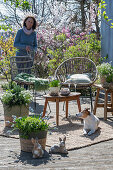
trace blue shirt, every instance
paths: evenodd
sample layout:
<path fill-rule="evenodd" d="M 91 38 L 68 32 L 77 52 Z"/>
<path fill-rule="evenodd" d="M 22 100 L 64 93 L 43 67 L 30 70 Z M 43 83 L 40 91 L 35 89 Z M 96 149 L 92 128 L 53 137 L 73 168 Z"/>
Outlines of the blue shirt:
<path fill-rule="evenodd" d="M 31 52 L 31 56 L 34 57 L 34 53 L 37 49 L 37 42 L 36 33 L 35 31 L 33 32 L 29 35 L 24 32 L 23 29 L 22 29 L 18 30 L 18 31 L 16 35 L 14 43 L 14 47 L 16 47 L 18 49 L 16 55 L 17 56 L 22 56 L 27 55 L 26 46 L 30 46 Z"/>

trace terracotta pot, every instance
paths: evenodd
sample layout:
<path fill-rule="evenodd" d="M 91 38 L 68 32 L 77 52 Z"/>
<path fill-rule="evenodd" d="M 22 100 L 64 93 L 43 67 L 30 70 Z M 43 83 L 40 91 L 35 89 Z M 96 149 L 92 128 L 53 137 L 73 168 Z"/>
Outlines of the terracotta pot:
<path fill-rule="evenodd" d="M 4 113 L 5 125 L 7 127 L 11 127 L 13 120 L 13 119 L 12 115 L 16 115 L 14 116 L 19 117 L 28 116 L 29 114 L 29 105 L 17 105 L 13 106 L 3 105 L 4 109 Z"/>
<path fill-rule="evenodd" d="M 20 140 L 21 150 L 27 152 L 32 152 L 33 147 L 33 143 L 31 142 L 31 138 L 38 138 L 38 141 L 40 145 L 41 145 L 43 150 L 45 150 L 46 142 L 47 135 L 47 131 L 41 131 L 37 132 L 33 132 L 29 135 L 29 139 L 22 138 L 20 135 Z M 21 136 L 21 133 L 20 134 Z"/>
<path fill-rule="evenodd" d="M 100 76 L 100 83 L 102 84 L 106 83 L 106 77 L 104 76 Z"/>

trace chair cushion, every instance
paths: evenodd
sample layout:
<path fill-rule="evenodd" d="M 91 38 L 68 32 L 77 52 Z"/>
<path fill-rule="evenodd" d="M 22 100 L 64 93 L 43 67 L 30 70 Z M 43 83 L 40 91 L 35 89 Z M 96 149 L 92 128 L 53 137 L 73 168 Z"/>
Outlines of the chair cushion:
<path fill-rule="evenodd" d="M 85 74 L 76 74 L 70 75 L 66 81 L 64 82 L 67 83 L 78 84 L 81 83 L 79 84 L 90 83 L 91 82 L 90 77 L 87 73 Z"/>

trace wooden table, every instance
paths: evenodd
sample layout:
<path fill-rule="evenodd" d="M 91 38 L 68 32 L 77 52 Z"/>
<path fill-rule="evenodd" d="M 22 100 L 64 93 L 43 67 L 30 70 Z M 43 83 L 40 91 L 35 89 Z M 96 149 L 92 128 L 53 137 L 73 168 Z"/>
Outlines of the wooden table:
<path fill-rule="evenodd" d="M 97 92 L 94 105 L 94 111 L 93 112 L 96 116 L 96 109 L 99 107 L 103 107 L 104 109 L 104 120 L 107 120 L 107 112 L 112 112 L 112 116 L 113 114 L 113 89 L 109 89 L 105 88 L 100 84 L 94 84 L 93 86 L 97 88 Z M 100 90 L 104 90 L 105 94 L 104 101 L 103 103 L 99 103 L 98 101 L 100 92 Z M 111 96 L 111 103 L 108 103 L 108 96 L 109 92 Z"/>
<path fill-rule="evenodd" d="M 66 119 L 68 116 L 68 102 L 73 100 L 77 100 L 77 103 L 79 112 L 81 112 L 81 108 L 80 101 L 79 96 L 80 98 L 81 93 L 76 92 L 74 93 L 70 93 L 70 95 L 66 96 L 58 95 L 60 96 L 51 96 L 48 94 L 49 95 L 44 95 L 45 101 L 45 103 L 43 113 L 43 118 L 45 116 L 47 105 L 49 101 L 54 102 L 56 102 L 56 123 L 58 127 L 59 123 L 59 102 L 66 102 Z"/>

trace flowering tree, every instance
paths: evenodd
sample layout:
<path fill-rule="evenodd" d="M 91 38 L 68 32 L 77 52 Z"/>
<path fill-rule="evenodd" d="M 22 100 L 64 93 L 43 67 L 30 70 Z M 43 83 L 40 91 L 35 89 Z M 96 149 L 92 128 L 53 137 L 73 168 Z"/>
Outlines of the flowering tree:
<path fill-rule="evenodd" d="M 100 57 L 100 47 L 101 49 L 100 43 L 100 39 L 99 41 L 94 33 L 87 32 L 82 32 L 79 30 L 78 29 L 74 32 L 68 28 L 64 28 L 60 30 L 54 29 L 49 29 L 49 27 L 48 27 L 44 29 L 39 30 L 37 35 L 39 47 L 40 47 L 41 51 L 39 54 L 43 61 L 43 65 L 46 69 L 48 66 L 48 72 L 45 72 L 49 74 L 49 75 L 53 75 L 54 73 L 54 72 L 60 63 L 67 59 L 71 57 L 87 57 L 91 59 L 97 64 L 99 63 Z"/>
<path fill-rule="evenodd" d="M 1 10 L 0 15 L 0 16 L 3 20 L 4 25 L 10 25 L 8 24 L 15 25 L 15 24 L 20 27 L 22 27 L 21 22 L 23 18 L 23 15 L 30 14 L 28 13 L 34 14 L 36 18 L 38 21 L 39 25 L 43 23 L 49 23 L 52 27 L 56 27 L 57 29 L 68 25 L 71 24 L 71 26 L 74 30 L 76 26 L 82 29 L 82 31 L 86 29 L 88 25 L 88 23 L 92 15 L 93 11 L 94 10 L 95 10 L 96 18 L 97 19 L 93 21 L 93 25 L 97 25 L 96 26 L 97 29 L 98 20 L 97 13 L 97 9 L 96 7 L 98 2 L 97 1 L 93 1 L 87 0 L 88 1 L 80 0 L 82 1 L 77 0 L 73 0 L 69 1 L 68 0 L 64 1 L 52 0 L 40 0 L 42 1 L 36 0 L 27 0 L 29 1 L 23 0 L 25 1 L 17 0 L 14 1 L 10 0 L 4 0 L 5 4 L 4 4 L 6 9 L 7 7 L 8 15 L 8 16 L 3 14 Z M 91 12 L 90 9 L 92 6 L 93 3 L 95 6 Z"/>
<path fill-rule="evenodd" d="M 11 56 L 15 56 L 16 52 L 16 50 L 13 46 L 14 41 L 14 37 L 11 35 L 7 38 L 3 36 L 1 36 L 0 41 L 0 48 L 2 55 L 1 53 L 0 60 L 0 74 L 4 76 L 5 76 L 5 77 L 7 80 L 8 82 L 8 76 L 10 73 L 10 58 Z"/>
<path fill-rule="evenodd" d="M 39 22 L 39 26 L 37 30 L 37 35 L 38 45 L 37 54 L 38 58 L 36 64 L 37 74 L 42 77 L 44 76 L 48 76 L 48 74 L 53 74 L 57 66 L 63 61 L 71 56 L 83 56 L 87 57 L 87 56 L 95 61 L 94 56 L 98 55 L 100 48 L 100 43 L 96 38 L 94 34 L 88 35 L 92 32 L 93 26 L 94 28 L 93 24 L 95 21 L 97 14 L 95 11 L 97 11 L 96 7 L 96 3 L 91 4 L 91 1 L 87 1 L 81 0 L 83 1 L 74 0 L 70 3 L 67 2 L 69 1 L 63 2 L 55 0 L 48 0 L 45 2 L 44 0 L 40 1 L 35 1 L 34 7 L 32 8 L 31 9 L 32 3 L 32 1 L 27 1 L 28 3 L 25 1 L 15 0 L 17 1 L 8 0 L 10 1 L 6 1 L 8 7 L 11 6 L 14 11 L 14 21 L 12 22 L 17 22 L 17 25 L 21 26 L 20 21 L 23 16 L 18 16 L 17 13 L 17 8 L 25 13 L 32 10 L 32 12 L 36 14 L 36 18 L 37 18 Z M 78 27 L 81 28 L 78 32 Z M 86 13 L 87 11 L 87 15 L 85 15 Z M 82 30 L 84 30 L 83 34 Z"/>

